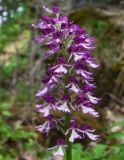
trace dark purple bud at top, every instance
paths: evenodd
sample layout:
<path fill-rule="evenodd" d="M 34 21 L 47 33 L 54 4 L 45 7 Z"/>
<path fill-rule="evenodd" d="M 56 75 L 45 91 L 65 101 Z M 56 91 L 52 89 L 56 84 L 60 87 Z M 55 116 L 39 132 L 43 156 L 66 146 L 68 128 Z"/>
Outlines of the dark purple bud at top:
<path fill-rule="evenodd" d="M 71 98 L 69 97 L 71 96 L 65 95 L 62 97 L 62 101 L 70 102 Z"/>
<path fill-rule="evenodd" d="M 68 79 L 68 82 L 71 83 L 76 83 L 77 81 L 74 76 L 70 76 Z"/>
<path fill-rule="evenodd" d="M 54 104 L 55 102 L 55 101 L 54 97 L 50 94 L 45 94 L 43 97 L 43 98 L 47 103 L 51 103 Z"/>
<path fill-rule="evenodd" d="M 59 7 L 55 6 L 53 6 L 52 9 L 53 13 L 59 13 L 60 9 L 59 11 Z"/>
<path fill-rule="evenodd" d="M 67 16 L 61 16 L 59 17 L 60 21 L 62 21 L 66 23 L 68 22 L 68 20 Z"/>
<path fill-rule="evenodd" d="M 58 57 L 57 60 L 57 64 L 65 64 L 65 59 L 62 57 Z"/>
<path fill-rule="evenodd" d="M 65 142 L 63 138 L 59 138 L 61 139 L 58 139 L 56 143 L 57 143 L 58 147 L 59 146 L 65 145 Z"/>
<path fill-rule="evenodd" d="M 85 131 L 86 130 L 90 129 L 92 128 L 88 125 L 82 124 L 80 127 L 80 129 Z"/>
<path fill-rule="evenodd" d="M 83 42 L 85 39 L 86 38 L 78 37 L 74 37 L 73 39 L 77 44 L 78 42 L 78 44 Z"/>

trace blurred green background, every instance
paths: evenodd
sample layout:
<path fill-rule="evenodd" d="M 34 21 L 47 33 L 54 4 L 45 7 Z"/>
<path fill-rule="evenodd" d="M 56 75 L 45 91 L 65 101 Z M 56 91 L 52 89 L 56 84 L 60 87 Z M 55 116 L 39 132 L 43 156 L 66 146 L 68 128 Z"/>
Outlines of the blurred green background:
<path fill-rule="evenodd" d="M 36 133 L 33 127 L 38 121 L 42 122 L 42 118 L 37 115 L 34 110 L 34 105 L 36 101 L 35 94 L 41 85 L 41 80 L 46 64 L 42 60 L 44 49 L 42 48 L 34 42 L 33 37 L 38 34 L 37 32 L 32 30 L 31 24 L 37 22 L 39 17 L 43 14 L 42 5 L 47 3 L 49 6 L 56 5 L 60 6 L 62 13 L 68 15 L 70 20 L 75 22 L 85 28 L 91 35 L 96 37 L 96 49 L 93 53 L 96 60 L 101 66 L 98 70 L 94 72 L 97 86 L 96 93 L 97 96 L 102 98 L 101 102 L 97 107 L 97 109 L 100 113 L 100 119 L 96 120 L 78 115 L 82 120 L 87 122 L 95 127 L 101 136 L 100 142 L 96 143 L 87 141 L 74 144 L 73 149 L 73 160 L 124 160 L 124 1 L 122 0 L 42 0 L 0 0 L 0 160 L 52 160 L 50 157 L 50 152 L 47 152 L 47 146 L 54 144 L 55 137 L 60 136 L 53 132 L 47 140 L 43 135 Z"/>

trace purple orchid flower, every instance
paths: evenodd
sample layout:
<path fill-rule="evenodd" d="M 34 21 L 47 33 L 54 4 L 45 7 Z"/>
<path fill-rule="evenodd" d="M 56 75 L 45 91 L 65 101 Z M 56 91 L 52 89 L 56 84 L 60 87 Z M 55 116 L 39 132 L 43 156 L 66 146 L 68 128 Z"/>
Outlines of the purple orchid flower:
<path fill-rule="evenodd" d="M 41 125 L 35 127 L 37 131 L 44 133 L 47 133 L 47 136 L 48 134 L 51 129 L 52 128 L 56 127 L 57 129 L 57 120 L 55 119 L 54 118 L 52 115 L 50 115 L 46 117 L 46 122 L 45 122 Z"/>
<path fill-rule="evenodd" d="M 56 105 L 55 100 L 53 96 L 49 94 L 46 94 L 43 96 L 44 102 L 45 100 L 44 105 L 36 105 L 37 111 L 43 113 L 44 118 L 45 117 L 49 116 L 50 112 L 50 110 L 56 110 L 57 108 L 57 103 Z"/>
<path fill-rule="evenodd" d="M 92 129 L 91 128 L 91 127 L 87 125 L 81 125 L 79 130 L 82 134 L 83 132 L 83 136 L 85 139 L 85 135 L 89 137 L 90 139 L 94 141 L 97 140 L 98 140 L 99 136 L 100 135 L 95 135 L 92 133 L 96 130 Z"/>
<path fill-rule="evenodd" d="M 73 143 L 75 139 L 82 139 L 82 137 L 78 134 L 77 121 L 76 120 L 72 120 L 70 124 L 70 126 L 66 133 L 64 134 L 67 135 L 70 131 L 71 133 L 71 134 L 69 138 L 69 140 L 72 144 Z"/>
<path fill-rule="evenodd" d="M 73 93 L 78 93 L 79 91 L 80 90 L 78 85 L 77 85 L 75 77 L 71 76 L 70 78 L 69 76 L 68 82 L 69 82 L 67 86 L 64 87 L 69 88 L 69 90 L 75 92 Z"/>
<path fill-rule="evenodd" d="M 52 67 L 51 66 L 51 70 L 54 70 L 55 73 L 61 73 L 65 74 L 69 71 L 66 69 L 67 65 L 68 67 L 69 65 L 65 63 L 65 61 L 63 57 L 58 57 L 57 61 L 57 65 L 56 65 Z"/>
<path fill-rule="evenodd" d="M 58 105 L 58 110 L 65 112 L 70 112 L 69 106 L 70 107 L 74 110 L 75 110 L 71 103 L 69 102 L 71 101 L 69 96 L 65 95 L 64 95 L 61 100 L 62 101 L 59 101 L 57 105 Z"/>
<path fill-rule="evenodd" d="M 64 144 L 66 143 L 65 142 L 63 138 L 61 138 L 57 140 L 57 145 L 51 148 L 49 148 L 49 150 L 57 148 L 57 150 L 54 154 L 53 152 L 53 156 L 58 156 L 63 157 L 64 155 L 63 148 L 68 146 Z"/>

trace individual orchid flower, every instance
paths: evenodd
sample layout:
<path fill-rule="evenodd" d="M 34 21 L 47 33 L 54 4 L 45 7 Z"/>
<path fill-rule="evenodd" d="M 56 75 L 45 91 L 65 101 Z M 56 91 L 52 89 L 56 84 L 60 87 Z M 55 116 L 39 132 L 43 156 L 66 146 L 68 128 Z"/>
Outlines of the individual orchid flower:
<path fill-rule="evenodd" d="M 94 111 L 96 110 L 92 108 L 92 103 L 89 101 L 88 100 L 85 96 L 79 95 L 76 97 L 76 101 L 77 107 L 80 112 L 81 109 L 83 113 L 86 114 L 93 115 L 91 116 L 98 118 L 96 117 L 100 117 L 99 116 L 98 112 Z"/>
<path fill-rule="evenodd" d="M 49 94 L 45 94 L 43 97 L 43 98 L 45 101 L 44 105 L 36 105 L 37 109 L 37 111 L 43 113 L 43 116 L 46 117 L 50 114 L 50 110 L 56 110 L 57 108 L 57 104 L 56 106 L 54 97 L 51 97 L 53 96 Z M 40 107 L 37 107 L 38 106 Z"/>
<path fill-rule="evenodd" d="M 51 50 L 46 52 L 45 54 L 45 58 L 47 58 L 52 55 L 58 52 L 59 52 L 59 47 L 56 47 Z"/>
<path fill-rule="evenodd" d="M 91 93 L 88 93 L 86 94 L 89 99 L 93 104 L 97 104 L 100 99 L 92 96 Z"/>
<path fill-rule="evenodd" d="M 44 93 L 45 95 L 48 90 L 48 87 L 44 87 L 43 89 L 37 92 L 36 97 L 40 97 L 44 95 Z"/>
<path fill-rule="evenodd" d="M 66 69 L 66 66 L 70 66 L 66 64 L 65 65 L 65 61 L 63 57 L 58 57 L 57 61 L 57 65 L 56 65 L 51 68 L 52 71 L 53 69 L 55 73 L 61 73 L 65 74 L 69 71 Z"/>
<path fill-rule="evenodd" d="M 70 46 L 69 51 L 70 55 L 69 58 L 69 62 L 71 58 L 74 57 L 74 60 L 75 62 L 82 59 L 83 57 L 83 53 L 78 52 L 78 50 L 77 46 L 74 45 L 74 44 Z"/>
<path fill-rule="evenodd" d="M 53 153 L 53 156 L 58 156 L 63 157 L 64 156 L 64 152 L 63 149 L 68 146 L 66 145 L 64 140 L 65 139 L 61 138 L 57 140 L 57 142 L 56 146 L 49 148 L 49 150 L 52 150 L 57 148 L 57 151 Z"/>
<path fill-rule="evenodd" d="M 94 38 L 89 38 L 85 37 L 84 40 L 80 41 L 78 45 L 83 47 L 83 48 L 87 50 L 88 48 L 88 50 L 92 50 L 96 47 L 93 46 L 94 40 Z"/>
<path fill-rule="evenodd" d="M 38 91 L 35 96 L 38 97 L 42 97 L 43 96 L 51 89 L 56 85 L 54 84 L 58 82 L 58 81 L 57 77 L 58 79 L 57 75 L 55 75 L 49 78 L 45 78 L 44 80 L 41 81 L 44 83 L 44 88 Z"/>
<path fill-rule="evenodd" d="M 70 142 L 73 143 L 75 139 L 82 139 L 82 137 L 78 134 L 78 130 L 77 126 L 76 122 L 77 124 L 76 120 L 72 120 L 70 124 L 70 126 L 66 133 L 64 134 L 67 135 L 70 131 L 71 133 L 69 139 Z"/>
<path fill-rule="evenodd" d="M 58 105 L 58 110 L 65 112 L 70 112 L 70 109 L 71 107 L 74 111 L 74 108 L 70 102 L 70 97 L 66 95 L 63 96 L 61 101 L 59 101 L 57 105 Z M 70 106 L 70 108 L 68 107 Z"/>
<path fill-rule="evenodd" d="M 86 63 L 87 63 L 93 68 L 97 68 L 101 65 L 98 64 L 96 64 L 93 62 L 93 58 L 87 58 Z"/>
<path fill-rule="evenodd" d="M 61 77 L 59 74 L 54 72 L 54 71 L 50 69 L 48 70 L 49 76 L 48 80 L 45 85 L 49 85 L 58 83 L 59 81 L 60 76 Z"/>
<path fill-rule="evenodd" d="M 94 79 L 91 77 L 92 73 L 87 71 L 86 71 L 85 67 L 81 62 L 77 62 L 75 65 L 75 67 L 76 73 L 80 75 L 87 80 L 93 81 L 92 80 Z"/>
<path fill-rule="evenodd" d="M 89 137 L 88 138 L 94 141 L 98 140 L 99 136 L 100 135 L 96 135 L 92 133 L 96 130 L 92 129 L 91 128 L 91 127 L 87 125 L 81 125 L 79 131 L 79 132 L 83 133 L 83 138 L 85 138 L 85 135 Z"/>
<path fill-rule="evenodd" d="M 54 118 L 52 115 L 50 115 L 46 117 L 46 121 L 41 125 L 35 127 L 37 131 L 44 133 L 46 133 L 48 136 L 48 134 L 51 129 L 52 128 L 57 127 L 57 120 L 55 119 Z"/>
<path fill-rule="evenodd" d="M 96 117 L 100 117 L 99 116 L 98 112 L 94 111 L 96 110 L 91 107 L 87 106 L 86 106 L 82 104 L 78 107 L 80 107 L 85 115 L 86 114 L 93 115 L 91 116 L 98 118 Z"/>
<path fill-rule="evenodd" d="M 75 92 L 73 93 L 78 93 L 80 89 L 79 90 L 79 86 L 76 84 L 76 80 L 73 76 L 69 77 L 68 81 L 70 83 L 66 86 L 65 87 L 70 89 L 68 90 Z"/>

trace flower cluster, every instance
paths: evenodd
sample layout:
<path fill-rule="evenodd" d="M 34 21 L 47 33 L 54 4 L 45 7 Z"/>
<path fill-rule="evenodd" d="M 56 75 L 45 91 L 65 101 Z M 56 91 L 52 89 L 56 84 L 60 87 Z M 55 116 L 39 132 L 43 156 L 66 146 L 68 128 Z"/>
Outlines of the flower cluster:
<path fill-rule="evenodd" d="M 78 125 L 78 119 L 74 118 L 72 112 L 82 112 L 82 114 L 86 114 L 90 115 L 94 117 L 99 117 L 98 113 L 93 107 L 94 104 L 97 104 L 100 99 L 93 96 L 93 91 L 95 87 L 92 71 L 91 73 L 90 68 L 96 68 L 100 65 L 93 63 L 94 59 L 91 54 L 91 51 L 95 48 L 93 44 L 95 38 L 89 37 L 89 36 L 84 29 L 77 25 L 72 22 L 69 22 L 67 16 L 61 15 L 58 7 L 55 6 L 50 9 L 45 6 L 44 5 L 44 9 L 48 12 L 54 16 L 42 16 L 38 24 L 32 24 L 32 27 L 39 30 L 39 37 L 35 37 L 35 40 L 40 44 L 45 45 L 48 49 L 44 57 L 46 59 L 52 57 L 54 62 L 48 66 L 45 79 L 42 80 L 44 87 L 40 90 L 38 92 L 35 96 L 40 98 L 40 104 L 36 104 L 36 110 L 42 114 L 46 121 L 42 125 L 36 126 L 37 130 L 48 135 L 51 129 L 55 128 L 63 133 L 64 137 L 69 136 L 68 141 L 72 143 L 77 139 L 83 139 L 87 137 L 92 140 L 97 140 L 99 136 L 92 133 L 96 131 L 89 126 L 85 124 Z M 53 155 L 57 155 L 64 156 L 63 147 L 68 147 L 68 144 L 62 139 L 57 142 L 58 151 Z M 57 119 L 54 114 L 56 111 L 61 112 L 65 115 L 65 118 L 60 119 L 60 118 Z M 67 116 L 69 117 L 69 121 L 65 125 L 66 117 Z"/>

